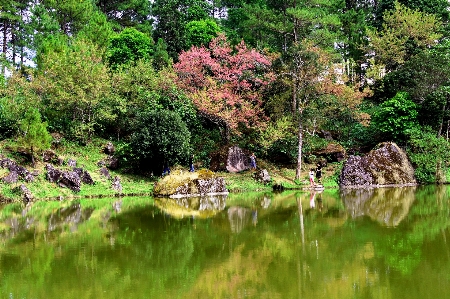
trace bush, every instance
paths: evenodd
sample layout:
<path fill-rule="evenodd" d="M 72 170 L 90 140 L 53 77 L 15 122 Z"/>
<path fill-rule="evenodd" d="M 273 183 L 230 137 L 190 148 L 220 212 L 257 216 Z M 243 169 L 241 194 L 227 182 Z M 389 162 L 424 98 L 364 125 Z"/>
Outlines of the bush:
<path fill-rule="evenodd" d="M 170 165 L 178 163 L 185 162 L 190 152 L 190 134 L 185 123 L 177 113 L 167 110 L 150 110 L 138 114 L 133 127 L 134 132 L 131 136 L 130 145 L 133 157 L 138 166 L 142 170 L 151 170 L 157 173 L 162 167 L 165 161 Z"/>
<path fill-rule="evenodd" d="M 378 110 L 373 113 L 371 124 L 371 128 L 376 131 L 378 131 L 383 135 L 385 140 L 392 140 L 398 142 L 403 142 L 406 138 L 406 132 L 418 126 L 417 116 L 418 114 L 417 109 L 417 105 L 409 99 L 408 93 L 402 92 L 398 92 L 394 97 L 381 104 Z"/>
<path fill-rule="evenodd" d="M 408 155 L 415 169 L 415 175 L 418 182 L 423 183 L 428 183 L 443 182 L 443 173 L 445 173 L 447 166 L 450 161 L 450 147 L 448 142 L 442 137 L 436 137 L 436 134 L 429 128 L 427 127 L 422 129 L 416 128 L 408 131 L 409 139 L 407 149 Z"/>

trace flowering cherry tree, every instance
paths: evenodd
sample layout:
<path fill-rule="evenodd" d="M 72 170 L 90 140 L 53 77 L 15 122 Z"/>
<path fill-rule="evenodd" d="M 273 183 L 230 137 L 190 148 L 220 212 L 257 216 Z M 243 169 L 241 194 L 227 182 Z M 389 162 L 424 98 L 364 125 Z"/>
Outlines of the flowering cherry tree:
<path fill-rule="evenodd" d="M 264 89 L 274 78 L 273 74 L 270 70 L 271 59 L 255 50 L 247 47 L 243 41 L 233 49 L 229 44 L 224 35 L 220 35 L 211 41 L 209 48 L 193 46 L 190 50 L 182 52 L 179 56 L 179 62 L 173 66 L 178 76 L 180 86 L 185 90 L 202 115 L 218 125 L 224 137 L 228 138 L 230 132 L 238 134 L 240 125 L 249 128 L 262 127 L 268 119 L 264 114 L 262 107 L 262 93 Z"/>

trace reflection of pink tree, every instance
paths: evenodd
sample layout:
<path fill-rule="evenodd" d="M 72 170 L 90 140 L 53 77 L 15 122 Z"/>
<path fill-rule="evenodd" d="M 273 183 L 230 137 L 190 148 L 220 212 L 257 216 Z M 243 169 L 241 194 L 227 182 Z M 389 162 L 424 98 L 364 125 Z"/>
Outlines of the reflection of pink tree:
<path fill-rule="evenodd" d="M 179 62 L 173 66 L 178 76 L 180 85 L 188 94 L 202 115 L 218 125 L 223 131 L 224 137 L 228 137 L 229 130 L 238 134 L 238 126 L 242 125 L 248 128 L 261 127 L 267 119 L 263 112 L 262 105 L 262 90 L 275 78 L 269 69 L 271 62 L 269 58 L 253 49 L 249 49 L 243 41 L 233 49 L 226 40 L 225 35 L 221 35 L 211 41 L 208 49 L 204 47 L 193 47 L 188 51 L 180 53 Z"/>

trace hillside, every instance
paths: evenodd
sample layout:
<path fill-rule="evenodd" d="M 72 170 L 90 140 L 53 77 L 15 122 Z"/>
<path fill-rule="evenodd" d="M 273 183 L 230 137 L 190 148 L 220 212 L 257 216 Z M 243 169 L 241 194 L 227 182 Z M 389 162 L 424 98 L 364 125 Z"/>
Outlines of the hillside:
<path fill-rule="evenodd" d="M 156 176 L 131 174 L 129 170 L 122 168 L 115 170 L 109 170 L 109 178 L 100 172 L 101 164 L 108 156 L 103 150 L 108 141 L 101 139 L 96 139 L 87 145 L 81 146 L 74 143 L 63 142 L 57 146 L 53 150 L 59 160 L 63 162 L 61 166 L 52 164 L 56 169 L 63 171 L 71 171 L 73 167 L 68 166 L 68 161 L 76 161 L 76 167 L 87 171 L 95 184 L 81 184 L 79 193 L 60 187 L 55 183 L 50 182 L 47 178 L 46 162 L 42 161 L 42 155 L 36 161 L 36 166 L 32 166 L 28 155 L 11 140 L 5 140 L 0 143 L 0 159 L 11 159 L 34 175 L 34 180 L 30 183 L 19 177 L 17 182 L 8 184 L 3 179 L 11 172 L 5 167 L 0 168 L 0 184 L 1 202 L 21 201 L 23 196 L 19 186 L 25 185 L 33 196 L 33 200 L 61 200 L 77 198 L 140 195 L 151 195 L 154 183 L 161 177 Z M 258 159 L 259 168 L 267 169 L 272 179 L 272 183 L 265 185 L 256 181 L 252 176 L 254 172 L 250 170 L 237 173 L 219 172 L 218 175 L 225 178 L 227 189 L 231 192 L 237 192 L 271 190 L 274 184 L 281 185 L 287 188 L 300 188 L 308 185 L 307 173 L 305 169 L 303 179 L 298 185 L 293 179 L 295 175 L 295 169 L 281 167 L 263 160 Z M 332 179 L 337 165 L 329 165 L 324 171 L 324 184 L 328 186 L 336 186 Z M 187 171 L 187 167 L 179 166 L 172 167 L 172 176 Z M 115 177 L 119 178 L 122 191 L 117 191 L 112 188 L 112 184 Z M 303 168 L 308 169 L 306 163 Z"/>

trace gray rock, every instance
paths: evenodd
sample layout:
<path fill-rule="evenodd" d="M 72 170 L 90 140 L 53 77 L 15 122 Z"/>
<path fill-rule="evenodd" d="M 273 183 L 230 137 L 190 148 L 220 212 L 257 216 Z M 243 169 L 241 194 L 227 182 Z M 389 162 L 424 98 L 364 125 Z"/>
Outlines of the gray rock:
<path fill-rule="evenodd" d="M 47 175 L 47 180 L 51 182 L 58 182 L 61 176 L 62 172 L 58 169 L 54 168 L 51 164 L 46 164 L 45 169 L 46 167 Z"/>
<path fill-rule="evenodd" d="M 271 178 L 267 170 L 266 169 L 262 169 L 254 173 L 253 174 L 253 178 L 259 182 L 266 184 L 270 183 L 271 182 Z"/>
<path fill-rule="evenodd" d="M 363 157 L 357 156 L 350 156 L 344 165 L 339 178 L 340 187 L 353 186 L 372 186 L 395 185 L 407 185 L 416 184 L 416 180 L 414 176 L 414 170 L 407 157 L 406 153 L 402 150 L 394 143 L 385 142 L 380 144 L 373 150 Z"/>
<path fill-rule="evenodd" d="M 250 155 L 246 155 L 242 149 L 237 146 L 229 147 L 226 167 L 227 171 L 234 173 L 246 170 L 250 169 L 249 156 Z"/>
<path fill-rule="evenodd" d="M 23 195 L 23 200 L 24 204 L 28 204 L 28 203 L 32 202 L 33 198 L 33 196 L 32 194 L 26 186 L 22 184 L 19 188 Z"/>
<path fill-rule="evenodd" d="M 76 160 L 70 159 L 68 159 L 67 165 L 70 167 L 76 167 L 77 165 L 77 164 Z"/>
<path fill-rule="evenodd" d="M 114 190 L 120 193 L 122 192 L 122 186 L 120 182 L 120 178 L 117 176 L 115 176 L 113 180 L 112 185 L 113 190 Z"/>
<path fill-rule="evenodd" d="M 18 173 L 14 171 L 11 171 L 8 175 L 2 178 L 2 179 L 5 183 L 12 184 L 17 182 L 18 180 Z"/>
<path fill-rule="evenodd" d="M 110 142 L 108 142 L 105 146 L 103 150 L 105 154 L 109 155 L 113 155 L 115 153 L 115 149 L 114 145 Z"/>
<path fill-rule="evenodd" d="M 61 176 L 58 182 L 60 187 L 70 188 L 69 189 L 75 192 L 79 192 L 80 190 L 81 184 L 81 180 L 79 176 L 76 172 L 72 171 L 65 171 L 61 173 Z"/>
<path fill-rule="evenodd" d="M 100 170 L 100 174 L 107 178 L 108 180 L 111 179 L 111 176 L 108 169 L 106 167 L 102 167 Z"/>
<path fill-rule="evenodd" d="M 90 185 L 94 184 L 94 182 L 91 176 L 88 171 L 83 169 L 84 168 L 73 168 L 73 171 L 77 173 L 79 176 L 82 182 L 86 184 L 90 184 Z"/>

